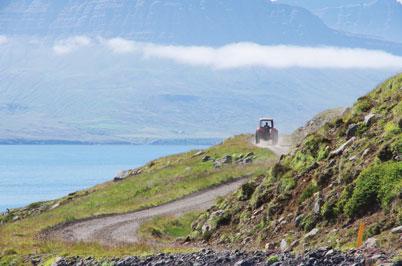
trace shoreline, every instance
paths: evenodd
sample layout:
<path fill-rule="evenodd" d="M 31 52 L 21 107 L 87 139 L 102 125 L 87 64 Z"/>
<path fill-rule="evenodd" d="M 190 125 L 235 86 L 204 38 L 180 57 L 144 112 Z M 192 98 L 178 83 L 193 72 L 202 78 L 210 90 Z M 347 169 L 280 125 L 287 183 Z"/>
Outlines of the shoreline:
<path fill-rule="evenodd" d="M 89 146 L 94 145 L 131 145 L 135 146 L 144 145 L 153 145 L 157 146 L 172 145 L 180 145 L 184 146 L 191 145 L 204 145 L 206 146 L 218 144 L 220 142 L 225 138 L 184 138 L 182 139 L 145 139 L 133 141 L 89 141 L 67 140 L 40 140 L 18 139 L 0 139 L 0 145 L 64 145 L 85 145 Z"/>

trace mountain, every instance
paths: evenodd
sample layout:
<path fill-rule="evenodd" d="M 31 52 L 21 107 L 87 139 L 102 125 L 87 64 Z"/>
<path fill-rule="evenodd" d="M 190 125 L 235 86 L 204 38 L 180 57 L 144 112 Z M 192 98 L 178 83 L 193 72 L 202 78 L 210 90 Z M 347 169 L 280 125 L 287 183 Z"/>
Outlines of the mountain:
<path fill-rule="evenodd" d="M 317 11 L 316 13 L 326 24 L 332 28 L 353 33 L 366 35 L 381 39 L 402 43 L 402 3 L 400 3 L 395 0 L 378 0 L 369 3 L 363 4 L 331 8 L 325 8 Z"/>
<path fill-rule="evenodd" d="M 370 0 L 333 0 L 329 1 L 315 0 L 277 0 L 276 2 L 290 5 L 303 7 L 309 10 L 313 11 L 325 8 L 331 8 L 350 5 L 356 5 L 371 2 Z"/>
<path fill-rule="evenodd" d="M 22 0 L 13 1 L 7 0 L 0 7 L 0 25 L 1 33 L 7 35 L 25 35 L 63 37 L 67 37 L 75 35 L 84 35 L 108 37 L 121 36 L 139 41 L 169 44 L 192 45 L 222 45 L 234 42 L 255 42 L 261 44 L 328 45 L 380 49 L 384 49 L 391 52 L 402 53 L 402 46 L 374 40 L 347 35 L 330 29 L 317 17 L 305 9 L 297 7 L 274 3 L 266 0 L 253 0 L 252 4 L 246 0 L 218 0 L 212 1 L 198 0 L 186 1 L 174 0 L 160 1 L 154 0 L 116 1 L 80 1 Z"/>
<path fill-rule="evenodd" d="M 352 1 L 304 1 L 280 0 L 279 2 L 307 8 L 316 15 L 320 17 L 325 24 L 332 28 L 340 31 L 353 33 L 379 39 L 402 43 L 402 3 L 396 0 Z"/>
<path fill-rule="evenodd" d="M 175 0 L 95 1 L 5 0 L 0 3 L 0 102 L 0 143 L 52 142 L 126 142 L 137 143 L 185 139 L 221 138 L 254 129 L 257 117 L 269 114 L 275 118 L 281 132 L 290 132 L 314 114 L 328 108 L 351 104 L 354 99 L 395 71 L 391 69 L 376 70 L 356 69 L 304 69 L 300 68 L 276 69 L 252 67 L 219 70 L 208 67 L 199 67 L 133 54 L 113 53 L 100 44 L 112 36 L 149 43 L 171 45 L 206 45 L 214 47 L 242 41 L 264 44 L 357 47 L 383 50 L 396 54 L 402 54 L 402 45 L 353 36 L 330 29 L 316 16 L 305 9 L 263 0 L 248 1 L 244 0 L 201 0 L 183 1 Z"/>
<path fill-rule="evenodd" d="M 387 75 L 392 74 L 391 70 L 352 70 L 271 69 L 253 68 L 218 70 L 205 67 L 188 66 L 158 59 L 146 59 L 136 55 L 122 55 L 111 53 L 104 48 L 96 46 L 87 47 L 65 56 L 55 55 L 47 43 L 26 46 L 27 41 L 21 40 L 3 47 L 0 51 L 0 63 L 1 67 L 0 86 L 0 139 L 9 143 L 23 142 L 27 140 L 37 142 L 43 140 L 51 141 L 118 142 L 148 143 L 161 139 L 223 138 L 234 134 L 253 131 L 260 116 L 269 115 L 274 117 L 281 133 L 290 132 L 314 114 L 327 108 L 349 105 L 355 98 L 366 92 L 366 88 L 377 84 Z"/>
<path fill-rule="evenodd" d="M 402 188 L 402 74 L 388 80 L 366 95 L 358 99 L 356 103 L 343 114 L 305 137 L 290 154 L 281 157 L 280 161 L 265 173 L 259 172 L 254 175 L 251 181 L 236 192 L 220 201 L 212 208 L 202 214 L 192 226 L 193 230 L 192 236 L 228 247 L 266 248 L 270 250 L 292 250 L 301 252 L 314 247 L 328 246 L 337 249 L 349 248 L 355 245 L 358 227 L 362 222 L 366 226 L 365 235 L 368 245 L 383 249 L 396 256 L 401 247 L 395 244 L 400 240 L 400 232 L 402 220 L 402 202 L 400 193 Z"/>

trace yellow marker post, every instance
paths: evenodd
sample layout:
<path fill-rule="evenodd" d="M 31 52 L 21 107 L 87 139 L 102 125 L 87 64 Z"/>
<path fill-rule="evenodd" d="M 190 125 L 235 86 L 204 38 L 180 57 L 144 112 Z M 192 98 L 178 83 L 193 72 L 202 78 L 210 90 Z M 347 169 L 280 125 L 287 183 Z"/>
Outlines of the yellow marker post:
<path fill-rule="evenodd" d="M 359 226 L 357 240 L 356 244 L 356 248 L 358 248 L 362 246 L 363 242 L 363 237 L 365 228 L 365 224 L 364 223 L 360 223 Z"/>

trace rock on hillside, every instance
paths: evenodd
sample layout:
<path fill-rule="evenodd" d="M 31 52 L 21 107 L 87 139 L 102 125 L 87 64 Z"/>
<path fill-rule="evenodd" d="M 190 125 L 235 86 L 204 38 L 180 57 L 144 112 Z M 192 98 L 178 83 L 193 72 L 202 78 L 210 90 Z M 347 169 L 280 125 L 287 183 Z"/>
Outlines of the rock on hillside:
<path fill-rule="evenodd" d="M 277 164 L 254 180 L 242 186 L 238 191 L 217 204 L 201 216 L 192 224 L 193 230 L 192 237 L 227 246 L 241 246 L 300 251 L 310 247 L 329 246 L 336 248 L 354 247 L 359 222 L 366 225 L 365 235 L 382 241 L 368 241 L 378 247 L 391 252 L 401 248 L 397 243 L 401 243 L 400 234 L 391 232 L 397 231 L 402 221 L 402 74 L 388 80 L 367 95 L 362 97 L 340 117 L 333 120 L 307 136 L 303 140 L 289 155 L 283 156 Z"/>
<path fill-rule="evenodd" d="M 290 135 L 290 142 L 294 144 L 298 144 L 299 143 L 308 135 L 316 131 L 325 124 L 337 118 L 342 116 L 342 115 L 345 110 L 345 108 L 339 107 L 341 108 L 337 108 L 329 109 L 319 113 L 306 123 L 304 126 L 297 129 Z"/>

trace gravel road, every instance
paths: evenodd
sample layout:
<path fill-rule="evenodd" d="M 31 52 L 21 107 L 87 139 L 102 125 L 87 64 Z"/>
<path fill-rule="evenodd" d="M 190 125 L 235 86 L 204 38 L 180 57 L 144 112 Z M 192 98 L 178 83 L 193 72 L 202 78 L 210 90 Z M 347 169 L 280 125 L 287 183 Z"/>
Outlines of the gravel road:
<path fill-rule="evenodd" d="M 234 191 L 242 184 L 246 182 L 247 178 L 242 178 L 219 186 L 195 193 L 172 202 L 148 209 L 130 213 L 96 218 L 76 222 L 48 232 L 45 237 L 68 242 L 95 242 L 109 246 L 128 243 L 133 243 L 138 242 L 137 231 L 141 223 L 145 220 L 162 215 L 178 215 L 189 211 L 206 209 L 213 205 L 217 197 L 222 196 Z M 270 149 L 279 156 L 287 153 L 289 149 L 289 145 L 279 144 L 274 146 L 270 145 L 266 142 L 262 142 L 256 146 Z"/>
<path fill-rule="evenodd" d="M 277 155 L 280 156 L 288 153 L 290 149 L 290 145 L 285 143 L 284 142 L 283 140 L 279 139 L 279 143 L 276 145 L 272 145 L 270 141 L 260 141 L 260 143 L 256 144 L 254 140 L 251 140 L 252 143 L 256 146 L 262 148 L 268 149 L 272 151 Z"/>
<path fill-rule="evenodd" d="M 103 245 L 109 246 L 127 243 L 133 243 L 138 240 L 136 232 L 140 224 L 145 220 L 156 216 L 165 215 L 178 215 L 189 211 L 206 209 L 213 205 L 216 198 L 220 196 L 224 196 L 229 193 L 234 191 L 242 184 L 246 182 L 247 178 L 241 178 L 229 183 L 223 184 L 213 188 L 198 192 L 172 202 L 152 208 L 131 213 L 96 218 L 77 222 L 54 230 L 47 233 L 48 238 L 69 242 L 97 242 Z"/>

